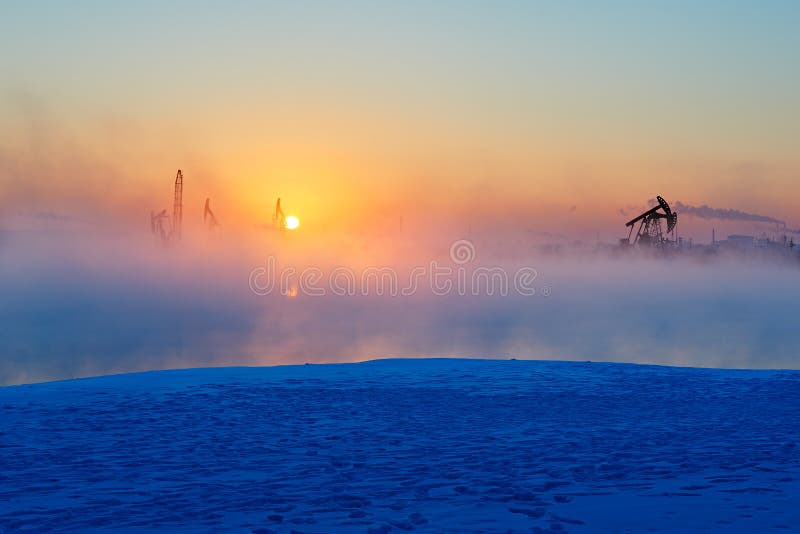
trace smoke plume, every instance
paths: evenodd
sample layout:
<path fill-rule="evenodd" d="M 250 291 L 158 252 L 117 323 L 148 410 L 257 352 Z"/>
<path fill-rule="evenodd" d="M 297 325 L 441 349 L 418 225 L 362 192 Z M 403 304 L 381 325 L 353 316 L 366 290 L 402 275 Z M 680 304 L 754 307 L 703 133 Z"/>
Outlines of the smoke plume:
<path fill-rule="evenodd" d="M 697 206 L 688 205 L 678 201 L 674 207 L 677 212 L 684 215 L 691 215 L 699 218 L 708 219 L 714 219 L 738 221 L 759 222 L 777 224 L 786 227 L 786 222 L 772 217 L 758 214 L 754 214 L 734 209 L 716 208 L 707 205 Z"/>

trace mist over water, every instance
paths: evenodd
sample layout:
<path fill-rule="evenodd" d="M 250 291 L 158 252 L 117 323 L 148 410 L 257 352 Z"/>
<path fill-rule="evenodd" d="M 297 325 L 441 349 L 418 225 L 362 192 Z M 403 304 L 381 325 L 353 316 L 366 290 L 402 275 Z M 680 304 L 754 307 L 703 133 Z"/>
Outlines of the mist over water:
<path fill-rule="evenodd" d="M 435 295 L 425 277 L 412 295 L 378 295 L 375 286 L 355 295 L 284 296 L 278 286 L 268 295 L 255 294 L 248 283 L 251 273 L 273 255 L 278 269 L 316 267 L 326 275 L 338 265 L 358 273 L 368 266 L 393 267 L 402 287 L 414 266 L 438 265 L 455 267 L 447 249 L 457 235 L 431 235 L 419 241 L 413 232 L 386 237 L 344 237 L 328 249 L 276 231 L 259 230 L 247 235 L 207 238 L 200 231 L 171 248 L 162 246 L 142 231 L 5 232 L 0 241 L 0 384 L 10 384 L 133 371 L 182 367 L 355 361 L 388 357 L 477 357 L 617 361 L 715 367 L 796 368 L 800 345 L 793 314 L 800 296 L 797 264 L 720 257 L 704 262 L 686 258 L 650 258 L 594 252 L 544 254 L 521 234 L 500 242 L 483 235 L 472 236 L 476 257 L 463 268 L 500 267 L 512 274 L 523 265 L 536 270 L 535 295 L 478 293 Z"/>

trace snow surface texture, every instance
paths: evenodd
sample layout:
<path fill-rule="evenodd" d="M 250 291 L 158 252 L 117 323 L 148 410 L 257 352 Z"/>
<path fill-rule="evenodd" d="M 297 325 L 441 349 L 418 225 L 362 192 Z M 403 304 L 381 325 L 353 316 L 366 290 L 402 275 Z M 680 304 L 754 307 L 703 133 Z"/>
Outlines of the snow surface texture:
<path fill-rule="evenodd" d="M 388 360 L 356 364 L 166 371 L 24 386 L 0 388 L 0 532 L 132 530 L 179 532 L 404 532 L 553 531 L 586 532 L 705 531 L 754 532 L 800 530 L 800 372 L 706 370 L 596 363 L 463 360 Z"/>

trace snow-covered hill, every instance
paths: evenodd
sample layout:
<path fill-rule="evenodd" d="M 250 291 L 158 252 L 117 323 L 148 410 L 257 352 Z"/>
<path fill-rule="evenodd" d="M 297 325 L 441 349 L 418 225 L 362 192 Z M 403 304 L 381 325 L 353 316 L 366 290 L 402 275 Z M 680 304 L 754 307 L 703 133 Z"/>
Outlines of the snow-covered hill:
<path fill-rule="evenodd" d="M 0 388 L 0 532 L 91 532 L 119 528 L 135 531 L 196 532 L 404 532 L 572 531 L 577 532 L 711 531 L 754 532 L 800 528 L 800 372 L 708 370 L 594 363 L 464 360 L 386 360 L 356 364 L 167 371 Z"/>

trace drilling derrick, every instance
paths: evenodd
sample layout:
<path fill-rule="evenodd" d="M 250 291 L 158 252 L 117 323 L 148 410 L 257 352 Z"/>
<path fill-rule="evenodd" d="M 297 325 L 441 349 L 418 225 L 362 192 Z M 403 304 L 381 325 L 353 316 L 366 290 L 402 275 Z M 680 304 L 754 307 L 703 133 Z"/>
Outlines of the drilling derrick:
<path fill-rule="evenodd" d="M 172 217 L 172 236 L 176 239 L 181 240 L 182 216 L 182 201 L 183 179 L 181 170 L 179 169 L 176 176 L 174 188 L 173 219 Z"/>
<path fill-rule="evenodd" d="M 205 202 L 204 211 L 204 223 L 206 223 L 210 232 L 220 225 L 219 224 L 210 206 L 210 198 L 207 198 Z"/>
<path fill-rule="evenodd" d="M 281 206 L 281 200 L 279 197 L 277 200 L 275 212 L 273 216 L 273 223 L 280 229 L 286 229 L 286 217 Z"/>

